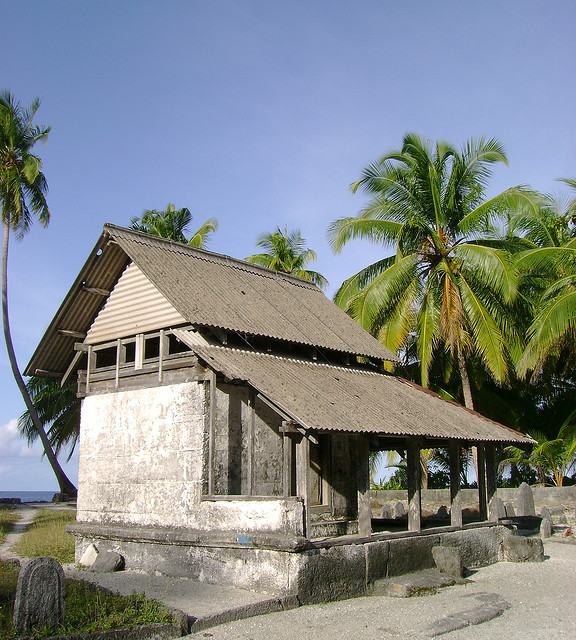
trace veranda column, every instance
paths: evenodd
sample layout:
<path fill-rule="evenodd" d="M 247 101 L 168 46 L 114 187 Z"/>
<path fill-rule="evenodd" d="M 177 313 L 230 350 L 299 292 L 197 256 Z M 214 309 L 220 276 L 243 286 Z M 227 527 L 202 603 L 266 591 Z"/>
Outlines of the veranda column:
<path fill-rule="evenodd" d="M 421 478 L 420 455 L 420 442 L 414 439 L 409 439 L 407 445 L 407 467 L 408 501 L 408 531 L 421 531 Z"/>
<path fill-rule="evenodd" d="M 479 502 L 480 521 L 486 521 L 488 517 L 487 509 L 486 490 L 486 468 L 485 447 L 484 443 L 477 443 L 477 478 Z"/>
<path fill-rule="evenodd" d="M 486 497 L 487 505 L 490 505 L 490 502 L 496 493 L 497 487 L 496 481 L 497 479 L 495 455 L 495 446 L 492 442 L 485 445 L 485 457 L 486 479 Z"/>
<path fill-rule="evenodd" d="M 372 531 L 371 526 L 370 483 L 369 464 L 369 443 L 368 436 L 360 434 L 357 438 L 357 491 L 358 513 L 358 534 L 362 536 L 370 536 Z"/>
<path fill-rule="evenodd" d="M 310 442 L 306 437 L 302 436 L 296 447 L 296 490 L 297 496 L 303 500 L 304 506 L 304 513 L 305 517 L 304 526 L 305 530 L 303 535 L 308 536 L 310 531 L 310 525 L 311 521 L 309 509 L 310 497 Z"/>
<path fill-rule="evenodd" d="M 450 482 L 450 508 L 451 526 L 456 527 L 462 527 L 462 514 L 461 493 L 460 482 L 461 466 L 460 445 L 459 441 L 450 441 L 449 446 Z"/>

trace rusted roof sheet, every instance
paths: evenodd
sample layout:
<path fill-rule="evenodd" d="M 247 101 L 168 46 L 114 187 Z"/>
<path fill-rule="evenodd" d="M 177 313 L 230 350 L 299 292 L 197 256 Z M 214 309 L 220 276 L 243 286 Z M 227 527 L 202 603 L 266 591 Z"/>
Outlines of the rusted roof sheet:
<path fill-rule="evenodd" d="M 363 432 L 394 436 L 415 436 L 444 439 L 458 439 L 471 442 L 477 441 L 508 442 L 527 444 L 532 442 L 530 438 L 454 403 L 443 400 L 438 396 L 398 377 L 363 370 L 341 367 L 253 352 L 214 346 L 203 347 L 194 345 L 193 349 L 207 365 L 231 379 L 245 381 L 265 396 L 291 418 L 307 429 L 322 431 Z"/>
<path fill-rule="evenodd" d="M 88 292 L 95 289 L 111 290 L 129 262 L 133 261 L 156 287 L 188 322 L 198 327 L 212 327 L 358 355 L 393 361 L 398 359 L 334 304 L 316 286 L 297 278 L 215 253 L 200 250 L 113 225 L 105 225 L 102 235 L 46 332 L 25 370 L 25 375 L 32 375 L 40 370 L 63 374 L 74 355 L 73 346 L 78 339 L 64 334 L 59 330 L 86 333 L 108 297 Z"/>

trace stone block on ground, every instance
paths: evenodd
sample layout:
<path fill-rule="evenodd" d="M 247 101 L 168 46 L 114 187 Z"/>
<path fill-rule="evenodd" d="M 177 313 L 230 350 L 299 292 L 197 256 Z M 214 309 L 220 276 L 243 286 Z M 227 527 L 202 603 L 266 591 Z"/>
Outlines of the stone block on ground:
<path fill-rule="evenodd" d="M 465 582 L 454 577 L 441 573 L 435 569 L 431 569 L 376 581 L 373 593 L 376 595 L 384 595 L 390 597 L 408 598 L 407 597 L 419 596 L 436 593 L 438 589 L 460 583 Z"/>
<path fill-rule="evenodd" d="M 98 555 L 98 551 L 94 544 L 90 544 L 86 549 L 79 560 L 79 564 L 86 568 L 91 567 L 94 563 Z"/>
<path fill-rule="evenodd" d="M 507 536 L 502 543 L 502 554 L 503 560 L 510 562 L 542 562 L 544 559 L 544 550 L 541 538 L 529 538 L 518 536 Z"/>
<path fill-rule="evenodd" d="M 64 573 L 62 567 L 55 559 L 47 557 L 40 557 L 23 563 L 18 578 L 14 610 L 14 627 L 18 635 L 27 635 L 36 627 L 44 627 L 55 628 L 62 622 L 64 613 Z"/>
<path fill-rule="evenodd" d="M 432 548 L 432 555 L 437 568 L 441 573 L 456 577 L 463 577 L 464 573 L 464 567 L 461 553 L 459 548 L 447 546 L 436 546 Z"/>
<path fill-rule="evenodd" d="M 550 538 L 552 534 L 552 525 L 551 520 L 547 518 L 543 518 L 541 522 L 540 529 L 540 534 L 541 538 Z"/>
<path fill-rule="evenodd" d="M 523 482 L 519 487 L 516 493 L 516 497 L 515 501 L 516 507 L 516 516 L 536 516 L 533 493 L 531 488 L 527 483 Z"/>
<path fill-rule="evenodd" d="M 102 573 L 119 571 L 124 568 L 124 557 L 117 553 L 112 551 L 105 551 L 101 553 L 98 553 L 96 559 L 90 567 L 92 571 Z"/>

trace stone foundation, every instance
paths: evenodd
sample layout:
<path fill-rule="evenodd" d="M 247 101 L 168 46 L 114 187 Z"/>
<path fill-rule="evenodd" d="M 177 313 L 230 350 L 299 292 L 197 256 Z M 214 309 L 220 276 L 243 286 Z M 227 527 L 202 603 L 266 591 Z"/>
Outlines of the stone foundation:
<path fill-rule="evenodd" d="M 504 537 L 511 535 L 509 530 L 499 525 L 473 526 L 458 530 L 429 530 L 416 534 L 403 533 L 381 538 L 375 535 L 370 541 L 359 539 L 357 543 L 351 539 L 314 544 L 300 537 L 240 534 L 236 536 L 216 538 L 214 534 L 156 529 L 110 527 L 91 525 L 74 525 L 68 528 L 76 537 L 76 555 L 77 561 L 89 544 L 94 543 L 99 551 L 116 551 L 124 556 L 127 568 L 173 576 L 182 576 L 210 583 L 229 585 L 281 596 L 295 595 L 302 604 L 352 597 L 368 593 L 375 580 L 433 567 L 432 547 L 438 545 L 459 546 L 465 567 L 472 568 L 497 562 L 501 555 L 501 545 Z"/>

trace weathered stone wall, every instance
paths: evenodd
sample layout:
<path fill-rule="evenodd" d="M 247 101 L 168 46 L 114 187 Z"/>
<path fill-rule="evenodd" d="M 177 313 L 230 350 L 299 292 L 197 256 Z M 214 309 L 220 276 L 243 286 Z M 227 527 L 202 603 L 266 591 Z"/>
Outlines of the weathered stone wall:
<path fill-rule="evenodd" d="M 263 531 L 276 531 L 301 535 L 303 527 L 302 505 L 293 500 L 208 500 L 201 498 L 206 479 L 207 444 L 206 397 L 204 383 L 192 382 L 145 389 L 94 395 L 84 399 L 82 408 L 79 471 L 78 522 L 188 528 L 207 531 L 214 530 L 238 532 Z M 278 480 L 270 471 L 271 463 L 258 472 L 258 478 Z M 272 431 L 268 425 L 262 423 L 260 428 Z"/>
<path fill-rule="evenodd" d="M 532 487 L 536 511 L 540 513 L 543 507 L 547 507 L 554 513 L 563 512 L 568 518 L 573 517 L 576 506 L 576 486 L 569 486 L 565 487 Z M 387 504 L 393 504 L 399 501 L 404 503 L 407 509 L 407 492 L 399 490 L 391 490 L 387 491 L 371 491 L 371 500 L 373 517 L 381 517 L 382 507 Z M 422 491 L 422 510 L 431 513 L 436 513 L 441 506 L 449 508 L 450 502 L 449 489 L 430 489 Z M 478 509 L 478 489 L 461 489 L 462 508 Z M 497 495 L 505 503 L 511 503 L 515 506 L 517 488 L 497 488 Z"/>

